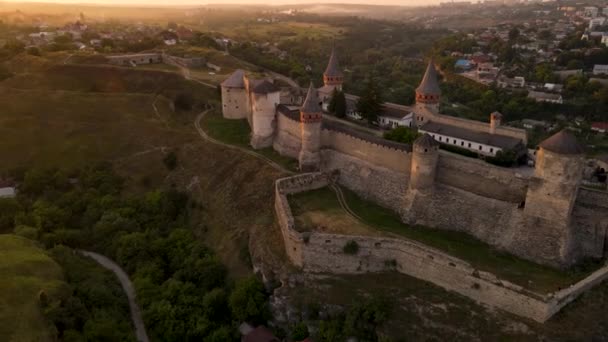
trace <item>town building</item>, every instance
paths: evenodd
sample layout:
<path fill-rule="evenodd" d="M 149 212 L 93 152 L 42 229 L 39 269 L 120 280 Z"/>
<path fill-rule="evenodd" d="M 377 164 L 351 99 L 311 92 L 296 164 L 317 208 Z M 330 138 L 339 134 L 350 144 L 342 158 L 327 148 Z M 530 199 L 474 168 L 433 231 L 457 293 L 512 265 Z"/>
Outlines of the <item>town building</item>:
<path fill-rule="evenodd" d="M 537 102 L 543 102 L 561 104 L 563 103 L 563 99 L 561 95 L 559 94 L 550 93 L 537 91 L 529 91 L 528 94 L 528 98 L 534 99 Z"/>
<path fill-rule="evenodd" d="M 604 65 L 596 64 L 593 69 L 593 75 L 608 75 L 608 65 Z"/>

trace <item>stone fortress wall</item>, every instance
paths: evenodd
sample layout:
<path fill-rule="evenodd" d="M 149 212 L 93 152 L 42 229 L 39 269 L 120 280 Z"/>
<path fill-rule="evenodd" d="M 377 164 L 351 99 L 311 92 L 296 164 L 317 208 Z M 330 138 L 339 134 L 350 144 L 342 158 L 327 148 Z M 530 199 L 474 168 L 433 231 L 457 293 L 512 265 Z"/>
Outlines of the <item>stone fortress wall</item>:
<path fill-rule="evenodd" d="M 302 144 L 301 139 L 301 125 L 300 121 L 279 113 L 277 116 L 277 132 L 273 143 L 273 147 L 279 154 L 293 158 L 298 159 Z"/>
<path fill-rule="evenodd" d="M 341 235 L 312 232 L 297 232 L 287 195 L 322 188 L 335 180 L 335 176 L 327 173 L 310 173 L 277 180 L 275 184 L 275 210 L 285 245 L 286 252 L 291 262 L 305 271 L 346 274 L 387 271 L 395 271 L 431 282 L 449 291 L 453 291 L 479 302 L 540 322 L 544 322 L 585 291 L 598 284 L 608 277 L 608 266 L 595 272 L 585 279 L 567 289 L 547 295 L 531 292 L 517 285 L 498 278 L 492 274 L 475 269 L 465 261 L 455 258 L 435 249 L 410 240 L 378 237 Z M 344 253 L 343 248 L 349 241 L 356 241 L 359 247 L 358 253 L 354 255 Z"/>

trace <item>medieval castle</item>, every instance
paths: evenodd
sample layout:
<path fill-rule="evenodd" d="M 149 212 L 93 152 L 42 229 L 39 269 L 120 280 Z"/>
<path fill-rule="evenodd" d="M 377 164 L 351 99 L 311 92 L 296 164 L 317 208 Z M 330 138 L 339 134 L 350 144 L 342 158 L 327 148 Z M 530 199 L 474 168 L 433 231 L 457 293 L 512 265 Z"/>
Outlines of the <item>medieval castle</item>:
<path fill-rule="evenodd" d="M 569 266 L 585 258 L 604 258 L 608 253 L 608 193 L 580 187 L 585 161 L 583 149 L 569 132 L 561 131 L 539 145 L 533 174 L 514 169 L 497 167 L 479 160 L 439 150 L 440 143 L 458 146 L 492 157 L 499 151 L 525 146 L 527 139 L 526 130 L 501 125 L 501 113 L 491 113 L 489 124 L 439 114 L 440 89 L 434 64 L 430 62 L 420 85 L 416 90 L 416 104 L 411 107 L 385 103 L 382 115 L 388 118 L 412 118 L 407 124 L 416 127 L 423 135 L 411 145 L 392 142 L 332 120 L 324 120 L 323 109 L 335 88 L 341 90 L 344 79 L 334 50 L 323 75 L 324 86 L 316 89 L 310 84 L 303 102 L 289 101 L 272 81 L 252 79 L 239 69 L 221 84 L 223 116 L 230 119 L 247 119 L 251 127 L 251 145 L 254 149 L 272 147 L 279 153 L 297 159 L 302 171 L 339 172 L 338 182 L 363 197 L 398 212 L 405 223 L 466 232 L 495 247 L 529 260 L 557 267 Z M 357 100 L 355 96 L 347 95 L 347 101 Z"/>

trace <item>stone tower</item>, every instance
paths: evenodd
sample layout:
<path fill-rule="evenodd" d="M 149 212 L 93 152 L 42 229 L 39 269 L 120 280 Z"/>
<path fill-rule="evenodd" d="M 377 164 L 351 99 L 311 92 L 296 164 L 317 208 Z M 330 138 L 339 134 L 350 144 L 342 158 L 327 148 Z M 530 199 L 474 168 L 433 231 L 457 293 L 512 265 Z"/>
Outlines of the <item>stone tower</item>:
<path fill-rule="evenodd" d="M 496 111 L 490 114 L 490 134 L 495 134 L 496 132 L 496 128 L 500 126 L 501 124 L 502 119 L 502 115 L 500 112 Z"/>
<path fill-rule="evenodd" d="M 572 263 L 572 253 L 573 237 L 571 223 L 571 213 L 576 199 L 584 165 L 583 161 L 584 150 L 573 135 L 566 130 L 562 130 L 541 143 L 538 150 L 534 175 L 530 181 L 526 197 L 524 212 L 530 236 L 527 240 L 534 245 L 529 246 L 536 259 L 558 266 L 564 266 Z"/>
<path fill-rule="evenodd" d="M 417 124 L 422 125 L 428 120 L 428 116 L 434 114 L 438 113 L 441 93 L 439 86 L 437 72 L 432 59 L 428 64 L 425 74 L 420 84 L 415 90 L 416 96 L 416 104 Z"/>
<path fill-rule="evenodd" d="M 427 192 L 432 190 L 434 185 L 436 169 L 438 158 L 439 143 L 432 137 L 426 133 L 414 141 L 411 165 L 411 171 L 409 187 L 413 190 L 417 190 L 423 192 Z"/>
<path fill-rule="evenodd" d="M 224 118 L 233 119 L 240 119 L 247 118 L 249 113 L 249 109 L 248 96 L 245 84 L 245 75 L 244 71 L 239 69 L 234 72 L 231 76 L 221 83 L 222 101 L 222 112 Z"/>
<path fill-rule="evenodd" d="M 307 172 L 315 171 L 319 170 L 320 158 L 321 132 L 322 116 L 322 109 L 316 91 L 311 81 L 306 98 L 300 110 L 301 140 L 301 148 L 299 156 L 299 162 L 300 170 Z"/>
<path fill-rule="evenodd" d="M 252 131 L 250 143 L 255 150 L 272 146 L 276 125 L 275 120 L 276 108 L 280 101 L 280 89 L 270 81 L 266 80 L 252 80 L 249 86 L 251 110 L 251 125 Z"/>
<path fill-rule="evenodd" d="M 343 74 L 339 67 L 338 59 L 336 54 L 335 47 L 333 47 L 329 61 L 326 69 L 323 75 L 323 81 L 325 86 L 333 87 L 339 91 L 341 91 L 343 82 Z"/>

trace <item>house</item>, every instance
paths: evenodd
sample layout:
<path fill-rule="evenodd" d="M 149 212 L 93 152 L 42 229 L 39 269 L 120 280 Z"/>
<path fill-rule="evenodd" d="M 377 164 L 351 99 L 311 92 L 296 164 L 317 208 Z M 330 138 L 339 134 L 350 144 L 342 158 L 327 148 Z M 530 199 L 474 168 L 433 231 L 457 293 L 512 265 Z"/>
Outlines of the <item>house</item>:
<path fill-rule="evenodd" d="M 593 6 L 585 6 L 583 10 L 584 16 L 589 18 L 593 18 L 597 17 L 598 13 L 599 12 L 597 7 Z"/>
<path fill-rule="evenodd" d="M 608 47 L 608 34 L 606 33 L 605 32 L 602 36 L 601 40 L 601 44 L 603 44 L 603 45 Z"/>
<path fill-rule="evenodd" d="M 551 125 L 545 121 L 536 120 L 530 119 L 524 119 L 521 121 L 524 128 L 529 129 L 533 129 L 537 127 L 547 128 Z"/>
<path fill-rule="evenodd" d="M 239 327 L 239 331 L 242 335 L 241 340 L 243 342 L 278 342 L 280 341 L 269 329 L 264 326 L 259 326 L 255 328 L 251 327 L 248 323 L 242 323 Z"/>
<path fill-rule="evenodd" d="M 502 88 L 523 88 L 525 85 L 525 78 L 521 76 L 517 76 L 512 78 L 504 77 L 500 77 L 497 82 L 498 86 Z"/>
<path fill-rule="evenodd" d="M 608 75 L 608 65 L 604 65 L 596 64 L 593 69 L 593 75 L 600 75 L 605 74 L 603 75 Z"/>
<path fill-rule="evenodd" d="M 474 65 L 472 62 L 466 59 L 460 59 L 456 61 L 455 66 L 454 64 L 455 69 L 460 70 L 467 71 L 472 69 Z"/>
<path fill-rule="evenodd" d="M 449 145 L 472 151 L 481 155 L 491 156 L 495 156 L 498 151 L 505 150 L 512 150 L 516 149 L 518 145 L 522 144 L 522 140 L 508 136 L 500 135 L 489 132 L 484 132 L 430 121 L 423 125 L 419 129 L 419 133 L 427 133 L 437 141 L 442 144 Z"/>
<path fill-rule="evenodd" d="M 16 195 L 16 189 L 13 187 L 1 187 L 0 190 L 0 198 L 14 198 Z"/>
<path fill-rule="evenodd" d="M 558 76 L 561 79 L 559 80 L 564 80 L 570 76 L 578 76 L 583 74 L 583 70 L 581 69 L 572 69 L 570 70 L 566 70 L 554 71 L 554 74 Z"/>
<path fill-rule="evenodd" d="M 553 92 L 561 92 L 563 89 L 563 85 L 559 84 L 551 83 L 545 83 L 543 87 L 545 90 Z"/>
<path fill-rule="evenodd" d="M 591 130 L 601 133 L 606 133 L 608 130 L 608 122 L 593 122 L 591 125 Z"/>
<path fill-rule="evenodd" d="M 378 117 L 378 124 L 383 127 L 392 129 L 398 127 L 398 126 L 411 127 L 413 126 L 414 116 L 414 112 L 403 111 L 402 109 L 396 108 L 386 105 L 383 106 L 383 111 Z"/>
<path fill-rule="evenodd" d="M 561 95 L 559 94 L 548 93 L 544 92 L 534 91 L 529 91 L 528 96 L 528 98 L 534 99 L 537 102 L 543 102 L 561 104 L 563 103 L 563 99 Z"/>

